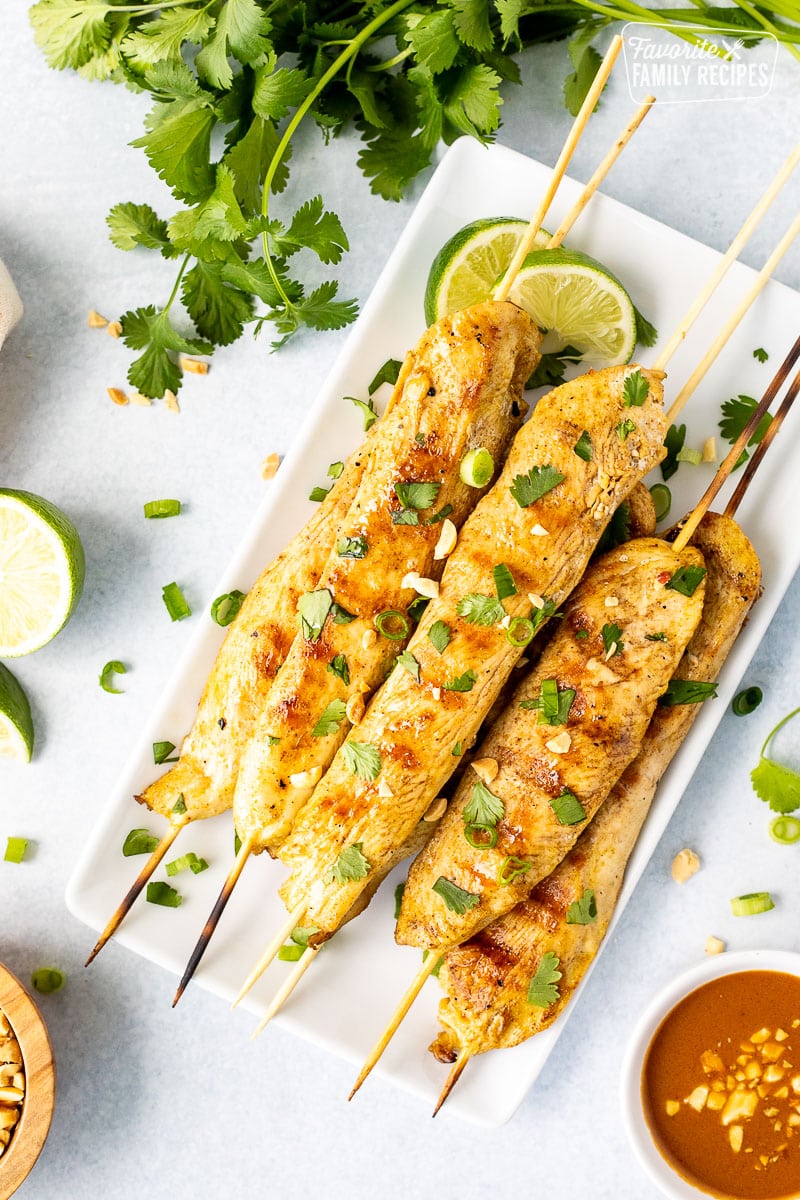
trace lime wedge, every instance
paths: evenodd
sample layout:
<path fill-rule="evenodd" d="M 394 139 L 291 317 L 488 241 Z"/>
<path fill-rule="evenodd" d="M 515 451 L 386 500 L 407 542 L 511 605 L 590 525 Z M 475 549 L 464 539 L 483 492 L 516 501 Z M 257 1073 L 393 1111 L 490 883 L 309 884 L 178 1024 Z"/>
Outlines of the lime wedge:
<path fill-rule="evenodd" d="M 28 700 L 20 684 L 4 665 L 0 662 L 0 758 L 9 758 L 24 762 L 30 761 L 34 740 L 34 730 Z"/>
<path fill-rule="evenodd" d="M 550 250 L 534 250 L 525 260 L 509 294 L 509 299 L 522 307 L 547 334 L 543 350 L 551 353 L 570 345 L 583 353 L 582 367 L 619 365 L 630 361 L 636 345 L 637 327 L 634 305 L 624 287 L 602 264 L 581 253 L 558 248 Z"/>
<path fill-rule="evenodd" d="M 429 273 L 424 300 L 426 324 L 430 325 L 445 315 L 487 300 L 508 266 L 523 234 L 527 228 L 527 222 L 518 218 L 500 217 L 473 221 L 465 226 L 449 239 L 435 257 Z M 540 230 L 536 241 L 537 245 L 547 244 L 550 234 Z"/>
<path fill-rule="evenodd" d="M 78 533 L 66 516 L 50 502 L 30 493 L 0 488 L 0 657 L 17 657 L 34 651 L 49 642 L 66 623 L 81 595 L 85 573 L 85 556 Z"/>

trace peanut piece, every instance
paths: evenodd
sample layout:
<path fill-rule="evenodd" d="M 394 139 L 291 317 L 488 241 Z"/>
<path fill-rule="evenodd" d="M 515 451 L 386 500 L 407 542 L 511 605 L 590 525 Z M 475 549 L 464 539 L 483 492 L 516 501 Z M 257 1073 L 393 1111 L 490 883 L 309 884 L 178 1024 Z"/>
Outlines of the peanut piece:
<path fill-rule="evenodd" d="M 698 856 L 692 849 L 684 848 L 673 859 L 671 870 L 673 880 L 678 883 L 683 884 L 699 870 L 701 864 Z"/>

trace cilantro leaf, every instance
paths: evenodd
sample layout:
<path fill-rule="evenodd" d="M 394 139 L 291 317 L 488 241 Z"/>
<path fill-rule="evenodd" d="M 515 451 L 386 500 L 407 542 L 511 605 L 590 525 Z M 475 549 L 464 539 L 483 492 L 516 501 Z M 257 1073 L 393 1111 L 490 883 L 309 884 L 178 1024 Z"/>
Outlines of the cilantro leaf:
<path fill-rule="evenodd" d="M 344 654 L 340 653 L 335 655 L 331 662 L 327 665 L 326 670 L 339 677 L 346 686 L 349 686 L 350 680 L 349 670 L 346 658 Z"/>
<path fill-rule="evenodd" d="M 412 510 L 405 509 L 399 510 L 392 510 L 390 514 L 393 525 L 403 525 L 418 526 L 420 522 L 418 513 Z"/>
<path fill-rule="evenodd" d="M 233 55 L 242 63 L 252 63 L 272 49 L 269 37 L 271 26 L 269 18 L 255 0 L 227 0 L 219 12 L 213 34 L 207 41 L 195 60 L 199 74 L 215 88 L 229 89 L 233 81 L 233 73 L 228 60 L 229 53 Z"/>
<path fill-rule="evenodd" d="M 753 356 L 758 362 L 763 363 L 767 361 L 769 357 L 768 352 L 763 348 L 760 347 L 753 350 Z"/>
<path fill-rule="evenodd" d="M 574 71 L 566 77 L 564 84 L 564 96 L 565 106 L 572 116 L 577 116 L 593 82 L 602 61 L 600 54 L 591 46 L 581 46 L 578 52 L 573 50 L 574 43 L 571 42 L 569 48 L 574 67 Z"/>
<path fill-rule="evenodd" d="M 371 865 L 363 853 L 363 843 L 359 842 L 348 846 L 340 853 L 335 863 L 325 877 L 324 883 L 334 882 L 344 884 L 350 881 L 357 881 L 366 877 L 371 869 Z"/>
<path fill-rule="evenodd" d="M 638 368 L 626 376 L 623 386 L 623 403 L 624 407 L 642 406 L 649 393 L 649 384 Z"/>
<path fill-rule="evenodd" d="M 345 718 L 345 702 L 339 699 L 330 702 L 318 719 L 311 731 L 311 737 L 324 737 L 337 732 Z"/>
<path fill-rule="evenodd" d="M 480 780 L 474 785 L 468 802 L 463 811 L 463 818 L 466 825 L 477 824 L 487 826 L 494 826 L 503 818 L 505 810 L 503 801 L 492 793 Z"/>
<path fill-rule="evenodd" d="M 393 386 L 397 382 L 402 364 L 400 360 L 389 358 L 378 370 L 368 386 L 368 395 L 372 396 L 383 383 L 387 383 Z"/>
<path fill-rule="evenodd" d="M 487 626 L 493 625 L 503 620 L 506 614 L 501 601 L 493 597 L 475 593 L 468 593 L 457 603 L 457 613 L 470 623 Z"/>
<path fill-rule="evenodd" d="M 569 905 L 566 914 L 566 923 L 571 924 L 587 925 L 595 922 L 597 917 L 597 909 L 594 889 L 585 889 L 580 898 Z"/>
<path fill-rule="evenodd" d="M 365 133 L 365 144 L 358 154 L 358 165 L 370 182 L 370 190 L 385 199 L 400 200 L 408 184 L 429 164 L 431 156 L 431 146 L 421 135 L 410 133 L 400 125 L 399 127 Z"/>
<path fill-rule="evenodd" d="M 396 922 L 399 919 L 402 905 L 403 896 L 406 885 L 405 880 L 396 886 L 394 892 L 394 918 Z"/>
<path fill-rule="evenodd" d="M 167 59 L 180 59 L 183 42 L 201 44 L 213 26 L 214 20 L 203 8 L 183 7 L 170 10 L 163 10 L 152 20 L 127 36 L 122 46 L 123 53 L 129 58 L 134 58 L 139 65 L 160 63 Z"/>
<path fill-rule="evenodd" d="M 666 482 L 677 472 L 679 465 L 677 456 L 684 446 L 686 431 L 686 424 L 677 425 L 673 424 L 669 428 L 664 443 L 667 453 L 661 464 L 662 479 Z"/>
<path fill-rule="evenodd" d="M 621 653 L 624 647 L 621 628 L 616 623 L 605 623 L 601 630 L 601 635 L 605 653 L 607 658 L 615 656 Z"/>
<path fill-rule="evenodd" d="M 452 15 L 449 9 L 441 9 L 425 15 L 412 12 L 405 17 L 406 28 L 404 39 L 411 49 L 418 63 L 423 66 L 433 75 L 443 72 L 452 67 L 459 54 L 461 46 L 455 31 Z"/>
<path fill-rule="evenodd" d="M 437 651 L 442 654 L 451 640 L 452 636 L 452 632 L 449 626 L 443 620 L 436 620 L 428 631 L 428 636 Z"/>
<path fill-rule="evenodd" d="M 368 743 L 361 743 L 349 740 L 342 746 L 342 753 L 345 764 L 352 775 L 368 781 L 375 781 L 381 769 L 382 762 L 380 753 L 377 747 Z"/>
<path fill-rule="evenodd" d="M 593 449 L 590 434 L 585 429 L 573 448 L 573 452 L 581 459 L 588 462 L 592 460 L 593 454 Z"/>
<path fill-rule="evenodd" d="M 110 211 L 106 219 L 110 234 L 110 239 L 117 248 L 124 250 L 133 250 L 137 245 L 158 250 L 167 258 L 174 257 L 177 252 L 168 239 L 166 221 L 159 218 L 154 210 L 147 204 L 138 205 L 129 202 L 115 205 Z"/>
<path fill-rule="evenodd" d="M 215 114 L 199 100 L 187 105 L 178 113 L 165 119 L 155 128 L 131 143 L 133 147 L 142 148 L 152 167 L 170 188 L 178 199 L 200 202 L 213 188 L 215 175 L 210 160 L 210 141 L 212 129 L 216 122 Z"/>
<path fill-rule="evenodd" d="M 750 775 L 754 789 L 759 797 L 770 805 L 773 810 L 780 813 L 789 813 L 800 807 L 800 773 L 773 760 L 765 757 L 768 746 L 777 733 L 800 713 L 800 707 L 791 711 L 776 724 L 768 735 L 761 749 L 759 762 Z"/>
<path fill-rule="evenodd" d="M 451 17 L 455 31 L 460 41 L 468 47 L 481 53 L 485 53 L 493 48 L 494 38 L 489 21 L 489 7 L 488 0 L 451 0 Z"/>
<path fill-rule="evenodd" d="M 402 666 L 418 683 L 420 678 L 420 665 L 418 661 L 410 651 L 404 650 L 396 657 L 396 664 Z"/>
<path fill-rule="evenodd" d="M 528 379 L 525 385 L 526 390 L 544 386 L 552 387 L 564 382 L 566 368 L 570 365 L 580 362 L 583 356 L 581 352 L 571 346 L 566 346 L 561 350 L 556 352 L 543 354 L 533 373 Z"/>
<path fill-rule="evenodd" d="M 560 825 L 567 826 L 575 825 L 586 820 L 586 812 L 576 796 L 569 789 L 564 789 L 558 797 L 551 798 L 550 804 Z"/>
<path fill-rule="evenodd" d="M 247 234 L 248 225 L 235 194 L 233 175 L 229 167 L 219 163 L 216 169 L 213 190 L 195 207 L 181 210 L 170 219 L 168 226 L 170 240 L 177 249 L 201 257 L 207 257 L 210 251 L 213 257 L 225 258 L 227 251 L 215 248 L 213 243 L 233 243 Z"/>
<path fill-rule="evenodd" d="M 757 405 L 755 398 L 741 394 L 722 403 L 722 416 L 719 422 L 720 433 L 732 446 L 743 432 Z M 747 445 L 752 448 L 760 443 L 772 419 L 771 413 L 764 413 Z M 744 450 L 735 464 L 737 469 L 749 458 L 748 450 Z"/>
<path fill-rule="evenodd" d="M 659 699 L 659 704 L 663 706 L 674 706 L 686 704 L 698 703 L 717 696 L 717 687 L 715 683 L 682 679 L 675 679 L 671 680 L 665 692 Z"/>
<path fill-rule="evenodd" d="M 273 248 L 280 257 L 288 257 L 303 248 L 312 249 L 323 263 L 337 263 L 341 260 L 343 252 L 349 249 L 349 243 L 340 220 L 336 214 L 330 211 L 324 211 L 322 195 L 317 195 L 300 207 L 294 215 L 288 228 L 271 234 Z"/>
<path fill-rule="evenodd" d="M 280 139 L 273 123 L 255 115 L 246 133 L 228 149 L 221 161 L 233 172 L 236 195 L 246 212 L 254 214 L 260 212 L 263 185 L 267 171 L 271 167 Z M 271 187 L 274 192 L 282 192 L 288 181 L 288 169 L 285 157 L 275 169 Z"/>
<path fill-rule="evenodd" d="M 645 347 L 652 347 L 656 343 L 658 336 L 658 332 L 655 326 L 645 318 L 641 312 L 634 307 L 634 311 L 636 326 L 636 333 L 637 343 Z"/>
<path fill-rule="evenodd" d="M 564 480 L 565 476 L 550 465 L 541 467 L 534 467 L 525 475 L 516 476 L 510 488 L 511 494 L 520 506 L 524 508 L 528 507 L 556 487 Z"/>
<path fill-rule="evenodd" d="M 333 603 L 333 599 L 329 590 L 321 589 L 303 594 L 297 601 L 297 610 L 300 616 L 302 634 L 306 639 L 316 641 L 319 637 Z"/>
<path fill-rule="evenodd" d="M 368 545 L 365 537 L 359 536 L 348 536 L 339 539 L 336 544 L 336 552 L 338 557 L 354 559 L 362 559 L 366 557 L 368 550 Z"/>
<path fill-rule="evenodd" d="M 252 101 L 253 109 L 257 115 L 267 120 L 278 121 L 305 99 L 313 85 L 313 80 L 306 77 L 301 69 L 280 67 L 274 70 L 274 61 L 270 62 L 256 72 L 256 81 Z"/>
<path fill-rule="evenodd" d="M 438 482 L 407 482 L 395 484 L 394 489 L 397 496 L 404 509 L 424 510 L 432 506 L 441 488 L 442 484 Z"/>
<path fill-rule="evenodd" d="M 108 49 L 111 38 L 111 29 L 106 19 L 113 5 L 95 2 L 90 6 L 83 0 L 41 0 L 31 8 L 29 16 L 37 44 L 43 51 L 50 66 L 56 68 L 79 68 L 89 62 L 92 57 L 100 55 Z"/>
<path fill-rule="evenodd" d="M 446 906 L 449 910 L 462 915 L 480 903 L 480 896 L 469 892 L 461 888 L 446 877 L 440 876 L 432 886 L 432 890 L 438 894 L 444 901 Z"/>
<path fill-rule="evenodd" d="M 626 419 L 618 424 L 616 427 L 616 431 L 618 436 L 622 442 L 625 442 L 630 434 L 636 430 L 636 424 L 630 419 Z"/>
<path fill-rule="evenodd" d="M 223 276 L 223 269 L 219 263 L 205 262 L 197 260 L 194 265 L 183 277 L 181 296 L 182 301 L 201 336 L 218 345 L 228 345 L 241 337 L 245 323 L 252 317 L 253 303 L 250 295 L 226 283 Z"/>
<path fill-rule="evenodd" d="M 363 420 L 363 428 L 366 433 L 378 419 L 378 415 L 375 410 L 371 400 L 369 402 L 365 402 L 355 397 L 347 396 L 345 398 L 361 409 Z"/>
<path fill-rule="evenodd" d="M 562 977 L 562 973 L 558 968 L 560 964 L 560 959 L 555 953 L 549 951 L 544 954 L 528 988 L 527 999 L 528 1004 L 541 1008 L 546 1008 L 556 1003 L 560 998 L 558 982 Z"/>
<path fill-rule="evenodd" d="M 630 539 L 631 516 L 629 503 L 624 500 L 614 512 L 597 545 L 595 554 L 599 555 L 622 544 Z"/>
<path fill-rule="evenodd" d="M 461 675 L 453 678 L 443 685 L 446 690 L 458 692 L 468 692 L 472 690 L 477 679 L 477 675 L 474 670 L 469 669 Z"/>
<path fill-rule="evenodd" d="M 145 395 L 151 398 L 162 397 L 167 389 L 177 392 L 181 383 L 181 371 L 170 354 L 174 353 L 209 354 L 212 348 L 208 342 L 184 337 L 175 330 L 166 311 L 157 312 L 153 305 L 126 312 L 120 319 L 123 339 L 128 348 L 145 351 L 129 366 L 128 375 L 129 382 Z"/>
<path fill-rule="evenodd" d="M 708 572 L 706 568 L 693 565 L 687 565 L 677 569 L 664 586 L 669 590 L 674 590 L 687 597 L 691 597 Z"/>

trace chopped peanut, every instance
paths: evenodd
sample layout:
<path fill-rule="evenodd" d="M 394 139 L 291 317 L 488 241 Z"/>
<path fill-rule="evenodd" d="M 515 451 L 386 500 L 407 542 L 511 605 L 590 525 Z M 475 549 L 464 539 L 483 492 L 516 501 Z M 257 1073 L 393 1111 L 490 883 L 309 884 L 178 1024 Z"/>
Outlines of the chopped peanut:
<path fill-rule="evenodd" d="M 686 1099 L 686 1103 L 696 1111 L 702 1111 L 706 1104 L 709 1094 L 709 1088 L 705 1086 L 697 1086 Z"/>
<path fill-rule="evenodd" d="M 152 399 L 140 392 L 135 390 L 136 391 L 131 392 L 129 398 L 131 403 L 138 406 L 146 407 L 152 405 Z"/>
<path fill-rule="evenodd" d="M 726 946 L 725 942 L 715 936 L 712 935 L 707 938 L 704 949 L 707 955 L 716 955 L 724 952 Z"/>
<path fill-rule="evenodd" d="M 106 330 L 109 336 L 118 339 L 122 336 L 122 324 L 118 321 L 108 322 Z"/>
<path fill-rule="evenodd" d="M 177 397 L 173 391 L 169 389 L 166 389 L 164 396 L 165 405 L 169 411 L 176 413 L 180 413 L 180 409 Z"/>
<path fill-rule="evenodd" d="M 751 1035 L 750 1040 L 754 1045 L 758 1045 L 768 1041 L 771 1035 L 770 1030 L 763 1028 Z"/>
<path fill-rule="evenodd" d="M 322 774 L 322 770 L 320 766 L 316 766 L 307 770 L 289 775 L 289 780 L 293 787 L 300 788 L 311 788 L 317 785 Z"/>
<path fill-rule="evenodd" d="M 684 883 L 700 869 L 700 859 L 694 851 L 688 848 L 684 848 L 673 859 L 671 870 L 673 879 L 680 884 Z"/>
<path fill-rule="evenodd" d="M 420 576 L 417 572 L 409 572 L 402 578 L 401 585 L 404 588 L 410 588 L 431 599 L 437 598 L 439 594 L 439 583 L 432 579 Z"/>
<path fill-rule="evenodd" d="M 740 1119 L 749 1119 L 755 1112 L 757 1105 L 757 1096 L 753 1093 L 738 1088 L 731 1092 L 721 1116 L 722 1125 L 727 1126 Z"/>
<path fill-rule="evenodd" d="M 729 1139 L 732 1150 L 737 1153 L 741 1150 L 743 1142 L 743 1126 L 736 1125 L 729 1128 Z"/>
<path fill-rule="evenodd" d="M 107 390 L 107 394 L 114 404 L 118 406 L 124 406 L 128 404 L 128 398 L 125 392 L 121 389 L 114 387 L 109 387 Z"/>
<path fill-rule="evenodd" d="M 276 475 L 281 461 L 280 457 L 275 451 L 266 456 L 262 463 L 261 474 L 262 479 L 266 481 L 272 479 Z"/>
<path fill-rule="evenodd" d="M 701 1056 L 700 1061 L 704 1071 L 707 1073 L 717 1072 L 721 1074 L 724 1073 L 724 1065 L 720 1056 L 716 1052 L 709 1050 L 705 1050 Z"/>
<path fill-rule="evenodd" d="M 680 1105 L 678 1101 L 671 1100 L 667 1100 L 665 1104 L 665 1109 L 668 1116 L 676 1115 L 680 1109 Z"/>
<path fill-rule="evenodd" d="M 486 758 L 476 759 L 470 764 L 472 768 L 484 784 L 488 786 L 492 783 L 499 773 L 499 764 L 496 759 L 488 757 Z"/>
<path fill-rule="evenodd" d="M 447 557 L 455 547 L 457 540 L 457 528 L 451 520 L 445 519 L 442 523 L 442 529 L 433 554 L 434 560 L 440 560 Z"/>
<path fill-rule="evenodd" d="M 720 1092 L 712 1090 L 709 1094 L 707 1102 L 707 1108 L 713 1111 L 720 1111 L 724 1108 L 726 1101 L 726 1096 Z"/>
<path fill-rule="evenodd" d="M 0 1061 L 3 1065 L 3 1073 L 0 1077 L 0 1155 L 4 1154 L 11 1141 L 13 1133 L 21 1116 L 25 1095 L 25 1074 L 22 1068 L 22 1056 L 19 1043 L 4 1013 L 0 1009 Z"/>
<path fill-rule="evenodd" d="M 530 531 L 533 536 L 541 537 L 545 536 L 549 536 L 549 531 L 542 526 L 543 525 L 536 523 Z"/>
<path fill-rule="evenodd" d="M 103 316 L 95 310 L 91 309 L 88 314 L 87 323 L 91 328 L 102 328 L 108 326 L 108 319 Z"/>
<path fill-rule="evenodd" d="M 185 372 L 201 375 L 208 375 L 209 365 L 207 362 L 186 357 L 181 355 L 179 362 L 181 369 Z"/>
<path fill-rule="evenodd" d="M 442 817 L 447 807 L 447 799 L 444 797 L 438 797 L 433 801 L 424 814 L 422 819 L 427 822 L 436 822 Z"/>
<path fill-rule="evenodd" d="M 705 440 L 702 451 L 702 462 L 707 463 L 712 463 L 717 461 L 716 437 L 710 436 Z"/>

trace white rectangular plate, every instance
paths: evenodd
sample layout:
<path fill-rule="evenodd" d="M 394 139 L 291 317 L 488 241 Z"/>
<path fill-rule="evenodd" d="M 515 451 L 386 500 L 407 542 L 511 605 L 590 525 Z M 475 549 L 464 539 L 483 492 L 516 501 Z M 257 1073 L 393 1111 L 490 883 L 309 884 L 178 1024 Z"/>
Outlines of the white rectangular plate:
<path fill-rule="evenodd" d="M 387 357 L 401 358 L 424 331 L 423 295 L 429 264 L 445 240 L 470 219 L 487 216 L 529 214 L 551 176 L 547 167 L 501 147 L 483 148 L 467 138 L 450 149 L 417 206 L 293 448 L 216 592 L 247 588 L 310 514 L 309 489 L 324 480 L 329 461 L 345 457 L 359 441 L 360 416 L 342 396 L 366 396 L 367 383 Z M 365 915 L 342 930 L 321 954 L 278 1020 L 302 1037 L 360 1064 L 419 964 L 419 953 L 393 942 L 393 893 L 403 868 L 385 883 Z M 739 518 L 762 558 L 765 591 L 725 667 L 718 700 L 706 705 L 665 779 L 630 864 L 617 912 L 621 913 L 800 562 L 800 531 L 793 502 L 792 449 L 800 435 L 800 411 L 795 409 L 771 451 L 768 469 L 755 480 Z M 122 858 L 120 848 L 127 832 L 146 818 L 133 799 L 153 778 L 152 742 L 168 738 L 179 745 L 192 721 L 198 698 L 224 632 L 207 620 L 201 624 L 160 705 L 142 733 L 69 884 L 67 902 L 75 916 L 100 931 L 143 861 Z M 573 230 L 568 244 L 599 259 L 624 282 L 637 305 L 666 337 L 718 259 L 716 252 L 600 194 Z M 800 294 L 770 283 L 686 409 L 687 445 L 698 448 L 717 429 L 720 401 L 740 392 L 758 396 L 800 329 Z M 211 868 L 185 885 L 182 907 L 168 911 L 139 901 L 117 935 L 121 943 L 179 976 L 221 884 L 234 852 L 229 814 L 192 826 L 178 844 L 208 858 Z M 274 894 L 286 871 L 264 855 L 248 865 L 195 980 L 202 986 L 230 1000 L 286 912 Z M 489 1053 L 473 1061 L 448 1102 L 448 1113 L 488 1127 L 507 1121 L 534 1082 L 573 1007 L 574 1002 L 552 1029 L 512 1050 Z M 426 1050 L 436 1031 L 437 985 L 430 981 L 377 1068 L 386 1078 L 433 1104 L 447 1073 Z M 667 388 L 668 402 L 752 281 L 754 272 L 736 264 L 672 361 Z M 684 465 L 672 481 L 674 517 L 690 508 L 710 479 L 714 468 Z M 275 962 L 246 1003 L 257 1015 L 291 967 Z M 566 178 L 547 220 L 553 229 L 580 192 L 580 185 Z M 767 367 L 754 361 L 752 349 L 764 345 L 771 353 Z M 642 353 L 642 363 L 652 362 L 659 347 Z"/>

